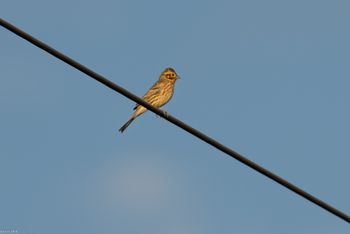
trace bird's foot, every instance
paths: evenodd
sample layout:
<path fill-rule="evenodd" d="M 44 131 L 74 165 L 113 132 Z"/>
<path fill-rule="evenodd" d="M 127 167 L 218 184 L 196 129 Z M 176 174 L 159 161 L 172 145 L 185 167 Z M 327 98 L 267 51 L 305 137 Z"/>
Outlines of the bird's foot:
<path fill-rule="evenodd" d="M 167 111 L 163 110 L 162 110 L 164 115 L 167 117 L 169 117 L 169 113 Z"/>
<path fill-rule="evenodd" d="M 169 113 L 167 111 L 163 110 L 161 110 L 166 117 L 169 117 Z M 157 118 L 158 116 L 158 118 L 162 116 L 156 115 Z"/>

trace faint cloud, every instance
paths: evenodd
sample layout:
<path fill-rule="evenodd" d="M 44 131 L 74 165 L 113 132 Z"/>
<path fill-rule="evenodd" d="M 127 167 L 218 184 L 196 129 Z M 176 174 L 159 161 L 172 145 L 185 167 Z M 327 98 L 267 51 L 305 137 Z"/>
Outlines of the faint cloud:
<path fill-rule="evenodd" d="M 113 175 L 112 180 L 109 185 L 114 188 L 113 194 L 119 199 L 123 202 L 127 203 L 130 206 L 135 206 L 140 207 L 149 206 L 156 207 L 160 205 L 168 194 L 170 184 L 174 182 L 159 166 L 153 163 L 137 162 L 133 162 L 123 166 Z"/>
<path fill-rule="evenodd" d="M 132 212 L 142 212 L 145 210 L 152 210 L 153 212 L 165 208 L 174 195 L 178 192 L 179 184 L 177 177 L 172 171 L 164 160 L 159 159 L 164 156 L 158 153 L 157 155 L 153 154 L 148 154 L 142 153 L 133 153 L 120 157 L 117 159 L 107 163 L 101 170 L 102 177 L 98 180 L 103 183 L 98 187 L 103 186 L 99 190 L 100 196 L 103 196 L 105 201 L 110 205 L 125 209 Z"/>
<path fill-rule="evenodd" d="M 115 223 L 118 228 L 126 229 L 131 233 L 136 233 L 142 230 L 155 230 L 151 233 L 186 233 L 190 234 L 205 233 L 200 223 L 201 209 L 198 209 L 197 197 L 195 197 L 189 192 L 190 182 L 186 179 L 189 176 L 181 174 L 181 165 L 177 164 L 173 157 L 161 152 L 152 152 L 145 150 L 142 153 L 134 152 L 114 155 L 110 161 L 106 161 L 100 169 L 100 175 L 96 179 L 95 201 L 98 208 L 97 212 L 105 217 L 104 220 Z M 137 225 L 130 225 L 130 223 L 137 223 Z"/>

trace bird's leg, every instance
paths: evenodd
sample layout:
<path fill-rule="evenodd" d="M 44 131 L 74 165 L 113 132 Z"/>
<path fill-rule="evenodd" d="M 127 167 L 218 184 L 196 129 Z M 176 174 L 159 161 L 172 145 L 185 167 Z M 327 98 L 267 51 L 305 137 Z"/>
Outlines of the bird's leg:
<path fill-rule="evenodd" d="M 163 110 L 162 109 L 163 114 L 167 117 L 169 117 L 169 113 L 167 111 Z"/>
<path fill-rule="evenodd" d="M 170 114 L 166 111 L 162 109 L 161 110 L 166 117 L 170 116 L 168 115 Z M 156 118 L 157 116 L 159 119 L 160 116 L 156 114 Z"/>

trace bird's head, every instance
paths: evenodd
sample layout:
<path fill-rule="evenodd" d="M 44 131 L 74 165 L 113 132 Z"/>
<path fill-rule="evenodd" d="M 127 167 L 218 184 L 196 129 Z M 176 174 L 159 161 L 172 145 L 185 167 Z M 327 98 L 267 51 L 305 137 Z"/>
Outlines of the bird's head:
<path fill-rule="evenodd" d="M 167 68 L 161 73 L 160 78 L 160 80 L 165 80 L 169 81 L 174 82 L 179 79 L 181 78 L 177 75 L 177 74 L 173 68 Z"/>

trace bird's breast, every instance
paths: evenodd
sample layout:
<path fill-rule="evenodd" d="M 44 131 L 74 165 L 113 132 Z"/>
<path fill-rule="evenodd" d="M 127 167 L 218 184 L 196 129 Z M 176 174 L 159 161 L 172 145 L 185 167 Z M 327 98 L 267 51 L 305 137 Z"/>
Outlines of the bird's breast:
<path fill-rule="evenodd" d="M 172 97 L 174 92 L 174 88 L 172 84 L 166 84 L 161 91 L 161 93 L 159 101 L 159 105 L 161 106 L 167 103 Z"/>

